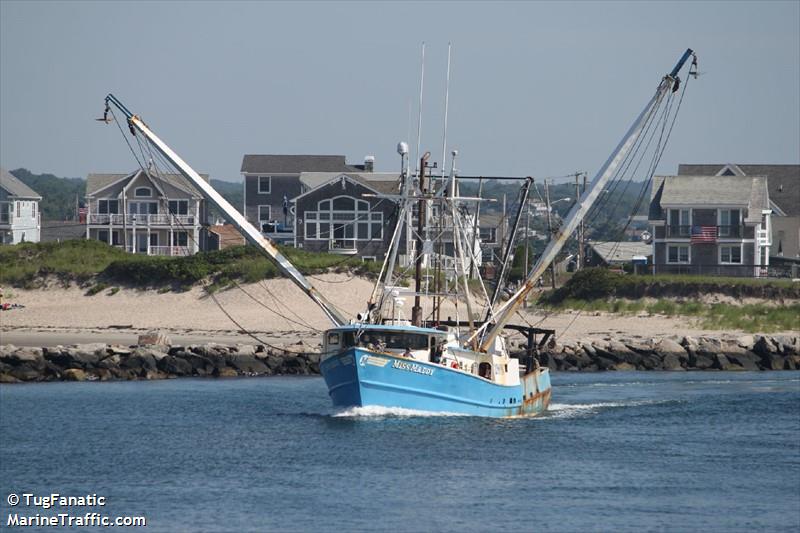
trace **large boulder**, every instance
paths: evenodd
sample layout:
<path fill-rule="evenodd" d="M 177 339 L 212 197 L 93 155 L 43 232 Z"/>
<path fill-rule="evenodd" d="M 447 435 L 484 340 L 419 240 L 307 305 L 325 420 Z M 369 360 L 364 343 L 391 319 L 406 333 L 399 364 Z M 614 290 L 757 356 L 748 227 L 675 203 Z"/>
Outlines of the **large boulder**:
<path fill-rule="evenodd" d="M 756 354 L 742 350 L 742 353 L 725 353 L 730 362 L 739 366 L 748 371 L 756 371 L 760 370 L 759 365 L 761 358 Z"/>
<path fill-rule="evenodd" d="M 68 381 L 85 381 L 87 378 L 87 374 L 83 370 L 74 368 L 69 368 L 71 369 L 66 369 L 63 373 L 63 378 Z"/>
<path fill-rule="evenodd" d="M 762 357 L 768 357 L 774 354 L 779 354 L 780 352 L 779 347 L 768 337 L 762 336 L 758 336 L 753 346 L 753 350 L 752 351 Z"/>
<path fill-rule="evenodd" d="M 159 370 L 167 374 L 177 376 L 186 376 L 192 374 L 192 365 L 184 359 L 181 359 L 174 356 L 166 356 L 156 362 L 156 365 Z"/>
<path fill-rule="evenodd" d="M 38 369 L 33 367 L 26 363 L 23 363 L 11 369 L 9 374 L 20 381 L 38 381 L 43 379 L 42 372 Z"/>
<path fill-rule="evenodd" d="M 713 368 L 726 371 L 739 370 L 744 370 L 744 368 L 737 364 L 730 361 L 728 357 L 721 353 L 718 353 L 713 356 L 714 362 Z"/>
<path fill-rule="evenodd" d="M 673 353 L 666 353 L 662 360 L 662 366 L 664 370 L 671 371 L 680 371 L 685 370 L 681 364 L 681 360 L 677 354 Z"/>
<path fill-rule="evenodd" d="M 133 370 L 138 374 L 140 374 L 149 370 L 155 370 L 157 367 L 157 361 L 151 354 L 147 353 L 134 353 L 122 359 L 119 366 L 122 368 Z"/>
<path fill-rule="evenodd" d="M 26 364 L 32 368 L 43 370 L 46 362 L 43 355 L 43 351 L 41 348 L 25 347 L 20 347 L 4 355 L 0 356 L 0 361 L 6 362 L 8 364 L 13 367 L 18 366 L 22 364 Z"/>
<path fill-rule="evenodd" d="M 249 375 L 270 374 L 270 368 L 258 359 L 253 355 L 233 354 L 227 358 L 228 365 L 245 375 Z"/>

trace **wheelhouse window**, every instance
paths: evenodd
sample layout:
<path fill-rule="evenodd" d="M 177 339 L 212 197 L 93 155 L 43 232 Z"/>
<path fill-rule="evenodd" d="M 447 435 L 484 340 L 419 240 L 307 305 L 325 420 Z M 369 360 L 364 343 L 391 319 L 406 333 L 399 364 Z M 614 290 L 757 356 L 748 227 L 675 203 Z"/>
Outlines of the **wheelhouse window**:
<path fill-rule="evenodd" d="M 261 194 L 269 194 L 271 191 L 271 176 L 258 176 L 258 192 Z"/>
<path fill-rule="evenodd" d="M 719 246 L 720 255 L 719 259 L 720 263 L 725 264 L 741 264 L 742 262 L 741 245 L 735 245 L 733 246 Z"/>
<path fill-rule="evenodd" d="M 177 215 L 188 215 L 188 200 L 169 200 L 168 206 L 170 214 Z"/>
<path fill-rule="evenodd" d="M 382 350 L 386 349 L 403 351 L 407 349 L 416 350 L 428 349 L 430 345 L 429 335 L 425 334 L 415 333 L 410 333 L 399 331 L 382 331 L 369 330 L 361 332 L 353 331 L 342 332 L 342 339 L 343 347 L 349 347 L 356 346 Z"/>
<path fill-rule="evenodd" d="M 322 240 L 342 239 L 363 241 L 378 240 L 383 239 L 383 212 L 371 211 L 369 202 L 348 196 L 338 196 L 332 199 L 325 199 L 317 203 L 317 210 L 308 211 L 304 212 L 305 222 L 305 239 Z"/>
<path fill-rule="evenodd" d="M 690 253 L 688 245 L 669 245 L 667 248 L 667 263 L 689 263 L 690 259 Z"/>
<path fill-rule="evenodd" d="M 147 198 L 152 197 L 152 192 L 150 188 L 148 187 L 137 187 L 134 192 L 134 196 L 137 197 L 143 197 Z"/>

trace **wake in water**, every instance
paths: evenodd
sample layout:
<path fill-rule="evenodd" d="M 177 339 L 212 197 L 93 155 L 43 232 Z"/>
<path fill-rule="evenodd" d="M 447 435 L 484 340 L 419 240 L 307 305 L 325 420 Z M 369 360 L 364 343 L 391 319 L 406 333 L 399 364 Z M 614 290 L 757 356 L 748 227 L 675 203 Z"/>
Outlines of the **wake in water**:
<path fill-rule="evenodd" d="M 628 407 L 634 407 L 646 405 L 654 405 L 674 402 L 676 400 L 668 400 L 648 400 L 621 402 L 604 402 L 581 404 L 570 404 L 552 403 L 544 413 L 542 418 L 550 419 L 559 418 L 570 418 L 592 414 L 604 409 Z"/>
<path fill-rule="evenodd" d="M 363 407 L 352 407 L 334 411 L 328 415 L 335 418 L 396 418 L 419 417 L 445 417 L 468 416 L 462 414 L 446 412 L 435 412 L 410 409 L 395 407 L 371 406 L 365 406 Z"/>

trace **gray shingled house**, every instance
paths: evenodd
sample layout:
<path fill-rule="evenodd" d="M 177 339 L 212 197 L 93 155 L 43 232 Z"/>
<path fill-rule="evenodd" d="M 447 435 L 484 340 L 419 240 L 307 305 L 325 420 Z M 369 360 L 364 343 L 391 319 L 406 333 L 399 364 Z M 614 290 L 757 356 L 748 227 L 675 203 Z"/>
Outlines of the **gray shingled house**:
<path fill-rule="evenodd" d="M 241 169 L 243 177 L 243 213 L 246 219 L 261 229 L 264 234 L 278 241 L 287 242 L 293 241 L 294 216 L 290 200 L 307 191 L 299 178 L 302 173 L 324 173 L 373 172 L 373 159 L 367 158 L 364 165 L 347 165 L 344 155 L 256 155 L 248 154 L 243 157 Z"/>
<path fill-rule="evenodd" d="M 380 196 L 399 193 L 399 178 L 396 174 L 358 173 L 322 173 L 302 173 L 299 179 L 303 192 L 291 199 L 295 210 L 294 238 L 295 246 L 312 251 L 358 256 L 366 260 L 382 260 L 387 252 L 396 223 L 397 203 L 392 199 Z"/>
<path fill-rule="evenodd" d="M 800 262 L 800 165 L 757 165 L 735 164 L 702 164 L 694 165 L 680 164 L 678 171 L 678 175 L 729 176 L 766 176 L 769 195 L 769 204 L 772 211 L 771 221 L 771 231 L 772 243 L 769 252 L 774 262 Z"/>
<path fill-rule="evenodd" d="M 88 174 L 86 189 L 86 203 L 88 210 L 86 218 L 86 238 L 104 241 L 110 245 L 125 248 L 128 252 L 152 255 L 180 256 L 194 254 L 201 249 L 206 236 L 202 229 L 203 223 L 207 218 L 206 205 L 199 191 L 182 176 L 175 174 L 153 174 L 140 170 L 127 174 Z"/>
<path fill-rule="evenodd" d="M 0 168 L 0 244 L 16 244 L 22 242 L 39 242 L 41 229 L 41 217 L 39 206 L 42 197 L 21 181 L 4 169 Z"/>
<path fill-rule="evenodd" d="M 770 241 L 770 203 L 766 177 L 725 175 L 713 176 L 677 175 L 679 176 L 654 176 L 648 220 L 652 232 L 653 267 L 656 273 L 692 273 L 690 274 L 758 277 L 768 273 Z"/>

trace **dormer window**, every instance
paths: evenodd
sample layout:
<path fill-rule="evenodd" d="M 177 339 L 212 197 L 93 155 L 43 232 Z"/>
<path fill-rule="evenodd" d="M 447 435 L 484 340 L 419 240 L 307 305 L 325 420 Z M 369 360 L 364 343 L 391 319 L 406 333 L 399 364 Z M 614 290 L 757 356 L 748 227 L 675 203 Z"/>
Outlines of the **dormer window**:
<path fill-rule="evenodd" d="M 150 188 L 148 187 L 137 187 L 134 192 L 134 196 L 138 198 L 143 198 L 141 197 L 147 198 L 152 197 L 152 192 Z"/>

